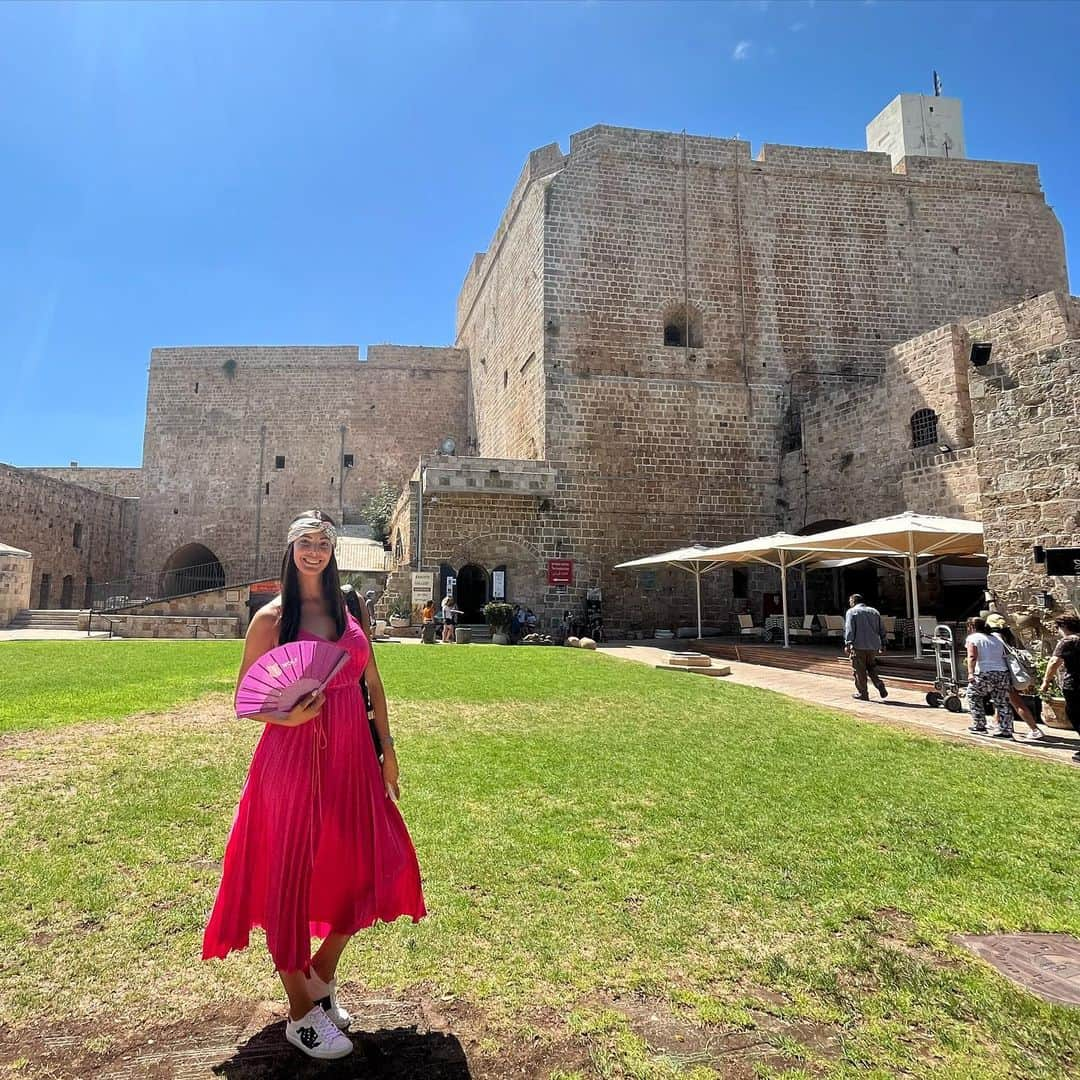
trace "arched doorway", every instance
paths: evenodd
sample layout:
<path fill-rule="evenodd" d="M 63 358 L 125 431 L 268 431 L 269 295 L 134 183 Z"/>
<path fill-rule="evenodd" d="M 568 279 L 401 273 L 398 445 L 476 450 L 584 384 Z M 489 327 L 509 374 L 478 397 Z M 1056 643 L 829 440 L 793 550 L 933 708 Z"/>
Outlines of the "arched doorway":
<path fill-rule="evenodd" d="M 60 607 L 64 609 L 69 609 L 72 607 L 73 595 L 73 575 L 65 575 L 62 580 L 62 586 Z"/>
<path fill-rule="evenodd" d="M 483 623 L 483 607 L 488 601 L 488 576 L 483 567 L 476 564 L 467 564 L 461 568 L 457 576 L 455 598 L 457 606 L 463 613 L 458 619 L 463 623 Z"/>
<path fill-rule="evenodd" d="M 167 561 L 163 569 L 160 595 L 167 597 L 209 589 L 225 587 L 225 575 L 223 567 L 212 551 L 200 544 L 192 543 L 179 548 Z"/>

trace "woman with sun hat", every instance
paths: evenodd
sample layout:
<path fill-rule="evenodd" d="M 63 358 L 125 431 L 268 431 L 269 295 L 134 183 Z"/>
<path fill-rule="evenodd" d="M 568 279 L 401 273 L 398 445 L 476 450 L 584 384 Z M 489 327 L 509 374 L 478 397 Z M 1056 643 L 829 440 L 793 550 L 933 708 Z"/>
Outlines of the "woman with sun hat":
<path fill-rule="evenodd" d="M 359 623 L 345 610 L 334 553 L 336 530 L 329 516 L 313 510 L 296 519 L 288 529 L 279 596 L 255 613 L 248 630 L 237 684 L 258 658 L 277 645 L 306 638 L 333 642 L 349 652 L 349 660 L 324 691 L 302 699 L 284 720 L 263 713 L 253 718 L 264 723 L 226 846 L 220 888 L 204 935 L 203 958 L 220 957 L 247 946 L 252 927 L 264 929 L 269 950 L 289 1000 L 288 1041 L 313 1058 L 345 1057 L 354 1047 L 344 1033 L 351 1019 L 336 999 L 336 969 L 350 937 L 360 929 L 404 915 L 418 921 L 426 914 L 416 853 L 398 807 L 398 765 L 387 721 L 384 695 L 371 647 Z M 382 762 L 377 757 L 358 681 L 363 674 L 372 693 L 374 725 L 382 745 Z M 313 956 L 311 935 L 324 939 Z"/>

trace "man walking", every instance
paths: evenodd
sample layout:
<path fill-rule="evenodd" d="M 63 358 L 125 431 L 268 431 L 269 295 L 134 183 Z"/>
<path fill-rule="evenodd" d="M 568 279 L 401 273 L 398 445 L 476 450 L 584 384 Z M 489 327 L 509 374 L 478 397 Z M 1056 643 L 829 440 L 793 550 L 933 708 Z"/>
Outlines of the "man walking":
<path fill-rule="evenodd" d="M 883 700 L 888 696 L 886 688 L 877 671 L 877 654 L 885 650 L 886 637 L 880 613 L 876 609 L 865 604 L 861 594 L 852 594 L 849 598 L 849 609 L 845 616 L 844 641 L 846 650 L 851 660 L 854 679 L 857 690 L 853 697 L 860 700 L 868 700 L 867 679 L 871 680 Z"/>

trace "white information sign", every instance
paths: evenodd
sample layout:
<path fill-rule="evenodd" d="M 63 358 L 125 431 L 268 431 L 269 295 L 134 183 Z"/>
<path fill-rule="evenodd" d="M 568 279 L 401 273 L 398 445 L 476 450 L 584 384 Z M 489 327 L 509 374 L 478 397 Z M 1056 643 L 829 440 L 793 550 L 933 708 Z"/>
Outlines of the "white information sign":
<path fill-rule="evenodd" d="M 492 598 L 495 600 L 505 600 L 505 572 L 501 570 L 495 570 L 492 574 Z"/>
<path fill-rule="evenodd" d="M 412 605 L 416 607 L 421 606 L 434 598 L 434 572 L 413 572 L 412 577 Z"/>

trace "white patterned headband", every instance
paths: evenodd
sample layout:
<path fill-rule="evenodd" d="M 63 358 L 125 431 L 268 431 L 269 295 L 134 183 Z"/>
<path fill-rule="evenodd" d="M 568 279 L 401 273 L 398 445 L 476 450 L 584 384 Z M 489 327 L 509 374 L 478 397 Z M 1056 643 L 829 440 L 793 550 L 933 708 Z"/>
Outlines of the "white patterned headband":
<path fill-rule="evenodd" d="M 307 533 L 318 532 L 324 535 L 332 545 L 336 545 L 337 533 L 335 528 L 330 522 L 314 517 L 302 517 L 297 519 L 290 525 L 287 535 L 287 544 L 292 544 L 299 538 Z"/>

